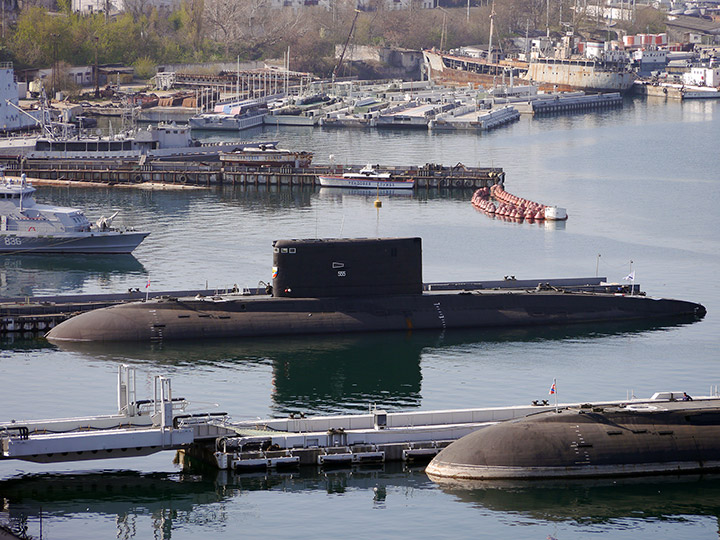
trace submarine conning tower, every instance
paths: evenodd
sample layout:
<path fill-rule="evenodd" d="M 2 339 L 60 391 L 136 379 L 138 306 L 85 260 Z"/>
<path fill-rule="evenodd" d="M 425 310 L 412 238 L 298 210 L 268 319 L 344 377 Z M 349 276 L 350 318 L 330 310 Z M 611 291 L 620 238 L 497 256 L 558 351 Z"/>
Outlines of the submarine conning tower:
<path fill-rule="evenodd" d="M 347 296 L 400 295 L 419 295 L 423 292 L 422 271 L 422 243 L 419 237 L 407 238 L 277 240 L 273 242 L 273 297 L 309 298 Z"/>

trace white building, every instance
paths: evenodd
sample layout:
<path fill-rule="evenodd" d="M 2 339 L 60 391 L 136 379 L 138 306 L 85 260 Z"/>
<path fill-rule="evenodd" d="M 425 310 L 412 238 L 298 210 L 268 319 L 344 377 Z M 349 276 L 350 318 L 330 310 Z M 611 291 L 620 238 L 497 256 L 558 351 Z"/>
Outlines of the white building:
<path fill-rule="evenodd" d="M 93 66 L 72 66 L 74 67 L 69 67 L 63 72 L 67 74 L 69 79 L 79 86 L 90 86 L 94 84 L 93 71 Z M 45 68 L 37 70 L 37 77 L 41 79 L 52 78 L 52 68 Z"/>
<path fill-rule="evenodd" d="M 271 0 L 270 6 L 276 8 L 291 7 L 295 9 L 312 6 L 318 6 L 330 11 L 334 6 L 335 0 Z M 384 0 L 384 10 L 404 10 L 410 8 L 412 0 Z M 355 6 L 358 10 L 367 11 L 373 10 L 376 3 L 372 0 L 355 0 Z M 419 6 L 424 9 L 437 7 L 437 0 L 420 0 Z"/>
<path fill-rule="evenodd" d="M 150 7 L 154 8 L 161 12 L 169 12 L 181 6 L 181 0 L 71 0 L 71 7 L 74 12 L 89 13 L 102 13 L 107 12 L 112 14 L 124 11 L 129 8 L 131 2 L 144 9 Z"/>
<path fill-rule="evenodd" d="M 689 72 L 683 74 L 683 83 L 689 85 L 703 86 L 716 87 L 720 86 L 720 67 L 707 68 L 703 67 L 693 67 Z"/>
<path fill-rule="evenodd" d="M 18 84 L 15 79 L 13 66 L 12 63 L 0 63 L 0 130 L 5 131 L 11 131 L 26 128 L 38 124 L 25 113 L 20 112 L 19 107 L 19 95 Z"/>
<path fill-rule="evenodd" d="M 103 13 L 109 8 L 110 12 L 117 11 L 117 8 L 114 1 L 108 0 L 110 5 L 106 5 L 106 0 L 72 0 L 71 7 L 74 12 L 87 13 Z"/>

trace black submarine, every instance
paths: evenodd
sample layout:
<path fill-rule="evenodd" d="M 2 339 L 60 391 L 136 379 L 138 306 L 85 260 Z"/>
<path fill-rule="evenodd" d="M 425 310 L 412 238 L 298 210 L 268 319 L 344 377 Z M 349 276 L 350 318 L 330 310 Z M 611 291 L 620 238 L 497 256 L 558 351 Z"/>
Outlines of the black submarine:
<path fill-rule="evenodd" d="M 703 473 L 720 470 L 720 399 L 691 400 L 685 393 L 669 393 L 679 395 L 664 402 L 628 404 L 609 407 L 595 407 L 591 405 L 545 412 L 489 426 L 458 439 L 440 452 L 425 469 L 431 478 L 441 483 L 449 481 L 478 481 L 519 479 L 523 480 L 651 475 L 657 474 Z"/>
<path fill-rule="evenodd" d="M 185 298 L 162 297 L 154 300 L 124 304 L 83 313 L 56 326 L 45 336 L 51 341 L 143 341 L 401 330 L 442 330 L 456 328 L 481 328 L 656 319 L 684 317 L 695 320 L 707 313 L 703 305 L 679 300 L 650 298 L 626 286 L 603 284 L 604 278 L 577 278 L 561 280 L 537 280 L 422 284 L 422 239 L 416 238 L 277 240 L 273 242 L 273 281 L 261 294 L 235 294 Z"/>

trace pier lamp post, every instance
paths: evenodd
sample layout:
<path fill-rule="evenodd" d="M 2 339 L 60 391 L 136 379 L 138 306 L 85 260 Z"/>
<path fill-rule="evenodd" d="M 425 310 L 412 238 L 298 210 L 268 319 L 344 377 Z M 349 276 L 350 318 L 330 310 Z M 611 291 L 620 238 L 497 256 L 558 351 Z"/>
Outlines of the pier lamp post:
<path fill-rule="evenodd" d="M 51 93 L 50 101 L 54 98 L 56 90 L 57 71 L 57 67 L 58 59 L 57 61 L 58 51 L 58 42 L 59 34 L 56 33 L 52 33 L 51 36 L 53 40 L 53 59 Z"/>
<path fill-rule="evenodd" d="M 95 98 L 98 99 L 99 97 L 99 76 L 98 57 L 98 53 L 99 37 L 95 35 L 94 39 L 95 45 L 95 59 L 94 72 L 95 94 Z"/>

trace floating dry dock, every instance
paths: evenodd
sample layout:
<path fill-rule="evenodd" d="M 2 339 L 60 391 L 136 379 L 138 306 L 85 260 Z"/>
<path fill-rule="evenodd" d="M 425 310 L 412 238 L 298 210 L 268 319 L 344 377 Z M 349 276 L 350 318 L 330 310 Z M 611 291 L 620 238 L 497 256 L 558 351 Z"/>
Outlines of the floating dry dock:
<path fill-rule="evenodd" d="M 463 436 L 552 411 L 590 410 L 609 407 L 631 410 L 655 409 L 660 410 L 672 409 L 682 392 L 658 393 L 648 400 L 637 399 L 589 404 L 551 405 L 547 403 L 521 406 L 388 413 L 378 410 L 356 415 L 304 417 L 234 421 L 224 412 L 186 414 L 187 400 L 173 397 L 170 379 L 155 377 L 153 400 L 138 400 L 136 394 L 136 377 L 134 368 L 120 366 L 118 374 L 118 414 L 93 417 L 8 422 L 0 424 L 0 459 L 16 459 L 44 463 L 90 460 L 149 455 L 164 450 L 179 450 L 194 458 L 199 458 L 220 468 L 241 471 L 260 468 L 265 469 L 303 465 L 340 466 L 378 462 L 427 460 Z M 711 411 L 720 406 L 719 397 L 696 397 L 693 406 L 697 412 Z"/>
<path fill-rule="evenodd" d="M 76 182 L 85 182 L 116 185 L 139 185 L 145 183 L 209 186 L 218 185 L 281 186 L 319 186 L 319 176 L 359 171 L 364 165 L 316 165 L 308 167 L 259 166 L 227 164 L 217 160 L 216 156 L 208 156 L 207 161 L 146 161 L 87 159 L 24 160 L 21 165 L 16 160 L 0 162 L 8 175 L 24 173 L 30 178 Z M 415 179 L 415 189 L 476 189 L 504 182 L 505 174 L 500 167 L 467 167 L 461 164 L 451 167 L 430 163 L 420 166 L 377 166 L 400 180 Z"/>

